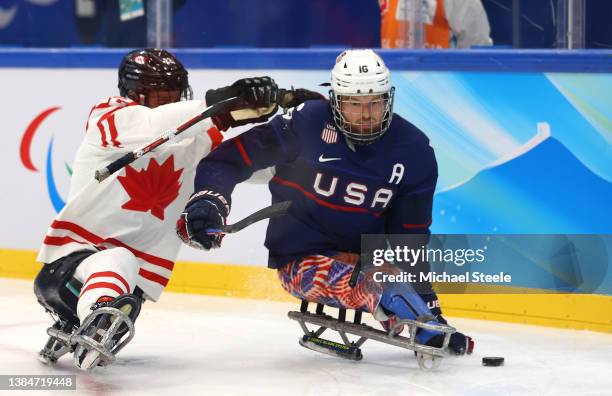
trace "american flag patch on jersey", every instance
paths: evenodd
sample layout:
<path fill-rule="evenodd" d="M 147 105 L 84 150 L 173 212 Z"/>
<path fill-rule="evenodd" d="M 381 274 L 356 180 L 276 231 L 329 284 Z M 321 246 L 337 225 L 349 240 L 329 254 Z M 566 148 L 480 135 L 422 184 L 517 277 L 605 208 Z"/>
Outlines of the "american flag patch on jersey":
<path fill-rule="evenodd" d="M 321 137 L 323 141 L 329 144 L 337 143 L 338 139 L 338 134 L 334 126 L 330 124 L 326 124 L 323 130 L 322 129 Z"/>

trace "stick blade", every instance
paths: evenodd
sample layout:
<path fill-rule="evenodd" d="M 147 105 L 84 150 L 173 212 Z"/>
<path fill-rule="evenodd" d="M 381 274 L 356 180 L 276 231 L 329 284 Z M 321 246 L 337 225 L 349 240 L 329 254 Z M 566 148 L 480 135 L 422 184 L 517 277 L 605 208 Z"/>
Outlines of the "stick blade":
<path fill-rule="evenodd" d="M 232 233 L 237 232 L 247 227 L 256 222 L 269 218 L 281 216 L 286 214 L 288 210 L 291 205 L 291 201 L 284 201 L 269 206 L 258 211 L 235 223 L 230 225 L 227 225 L 223 228 L 225 233 Z"/>

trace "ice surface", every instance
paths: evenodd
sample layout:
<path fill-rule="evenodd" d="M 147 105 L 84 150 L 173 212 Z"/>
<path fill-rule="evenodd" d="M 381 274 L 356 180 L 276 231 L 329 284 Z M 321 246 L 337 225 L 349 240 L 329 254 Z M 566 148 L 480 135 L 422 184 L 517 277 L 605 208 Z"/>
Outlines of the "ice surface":
<path fill-rule="evenodd" d="M 451 318 L 450 323 L 476 339 L 476 353 L 467 357 L 447 357 L 436 372 L 421 372 L 411 352 L 371 341 L 363 345 L 364 360 L 357 362 L 347 361 L 310 351 L 299 346 L 297 340 L 301 333 L 299 325 L 286 317 L 287 310 L 298 310 L 298 305 L 255 300 L 246 300 L 165 293 L 158 303 L 146 303 L 137 322 L 135 339 L 118 355 L 116 365 L 87 373 L 75 369 L 70 358 L 64 356 L 54 368 L 38 363 L 36 355 L 46 340 L 45 329 L 52 323 L 36 301 L 31 289 L 31 282 L 0 279 L 0 374 L 77 374 L 77 394 L 114 395 L 285 395 L 553 395 L 612 395 L 612 335 L 589 332 Z M 504 356 L 507 363 L 502 367 L 482 367 L 482 356 Z M 73 390 L 64 394 L 76 395 Z M 48 390 L 38 394 L 49 395 Z"/>

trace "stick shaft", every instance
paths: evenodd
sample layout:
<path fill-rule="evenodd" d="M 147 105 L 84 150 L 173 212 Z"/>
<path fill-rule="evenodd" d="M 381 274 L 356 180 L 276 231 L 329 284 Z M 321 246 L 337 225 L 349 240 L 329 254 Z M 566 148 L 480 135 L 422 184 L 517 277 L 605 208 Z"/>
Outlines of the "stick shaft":
<path fill-rule="evenodd" d="M 127 154 L 112 162 L 104 168 L 95 171 L 95 179 L 100 183 L 114 173 L 120 170 L 134 161 L 170 140 L 201 121 L 214 115 L 218 108 L 217 104 L 214 105 L 209 107 L 206 110 L 186 121 L 173 130 L 165 132 L 151 142 Z"/>
<path fill-rule="evenodd" d="M 233 224 L 227 225 L 221 229 L 207 229 L 207 233 L 224 233 L 228 234 L 237 232 L 253 224 L 262 220 L 280 216 L 287 214 L 288 210 L 291 205 L 291 201 L 282 201 L 261 209 Z"/>

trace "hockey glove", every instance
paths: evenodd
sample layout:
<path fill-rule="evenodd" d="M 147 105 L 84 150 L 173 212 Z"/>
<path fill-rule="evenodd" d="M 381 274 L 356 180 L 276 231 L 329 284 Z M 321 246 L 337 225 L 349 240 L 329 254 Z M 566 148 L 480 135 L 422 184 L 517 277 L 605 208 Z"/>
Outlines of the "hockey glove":
<path fill-rule="evenodd" d="M 472 338 L 459 332 L 451 334 L 448 347 L 449 353 L 457 355 L 471 354 L 474 347 L 474 342 Z M 431 312 L 439 323 L 447 325 L 448 323 L 443 316 L 437 296 L 435 293 L 428 293 L 426 294 L 420 294 L 421 298 L 424 300 Z M 444 335 L 436 335 L 427 342 L 427 345 L 438 347 L 442 346 Z"/>
<path fill-rule="evenodd" d="M 448 346 L 448 352 L 452 354 L 457 355 L 472 354 L 475 344 L 472 338 L 459 332 L 454 332 L 456 333 L 451 334 Z M 439 347 L 443 346 L 444 335 L 436 335 L 429 340 L 426 344 L 430 346 Z M 440 323 L 447 325 L 449 323 L 440 315 L 436 316 L 436 320 Z"/>
<path fill-rule="evenodd" d="M 220 130 L 224 131 L 231 127 L 266 121 L 278 111 L 278 87 L 272 78 L 263 76 L 265 77 L 261 77 L 241 79 L 235 82 L 230 86 L 207 91 L 205 97 L 208 106 L 214 105 L 218 105 L 218 112 L 212 117 L 214 123 Z M 235 97 L 237 99 L 222 102 Z"/>
<path fill-rule="evenodd" d="M 226 219 L 230 210 L 230 205 L 226 199 L 220 194 L 207 190 L 203 190 L 194 194 L 188 202 L 176 225 L 176 231 L 179 238 L 186 244 L 194 248 L 207 250 L 220 247 L 224 234 L 223 229 L 226 223 Z"/>

